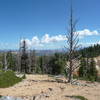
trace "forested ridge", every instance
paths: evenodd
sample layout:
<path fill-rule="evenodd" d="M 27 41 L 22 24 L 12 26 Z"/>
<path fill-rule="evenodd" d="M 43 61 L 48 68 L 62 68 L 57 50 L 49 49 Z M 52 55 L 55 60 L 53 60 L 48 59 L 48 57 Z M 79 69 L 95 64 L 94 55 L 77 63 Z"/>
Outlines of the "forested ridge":
<path fill-rule="evenodd" d="M 99 44 L 95 44 L 95 45 L 83 48 L 84 49 L 79 50 L 79 51 L 83 58 L 84 57 L 88 57 L 88 58 L 100 56 L 100 45 Z"/>
<path fill-rule="evenodd" d="M 28 58 L 27 60 L 29 68 L 31 66 L 30 72 L 36 72 L 43 73 L 40 71 L 43 71 L 45 73 L 51 73 L 60 74 L 60 72 L 59 72 L 52 71 L 56 69 L 53 69 L 55 65 L 59 67 L 59 68 L 55 68 L 58 70 L 60 68 L 59 66 L 61 62 L 62 67 L 63 66 L 65 66 L 65 63 L 68 58 L 68 56 L 67 52 L 64 51 L 63 53 L 63 49 L 61 52 L 54 53 L 54 51 L 49 51 L 52 53 L 48 54 L 48 52 L 46 53 L 45 54 L 43 50 L 43 56 L 42 54 L 42 50 L 38 55 L 37 51 L 33 50 L 28 51 L 30 50 L 28 50 L 26 54 L 27 54 Z M 5 67 L 6 65 L 8 70 L 9 69 L 16 71 L 19 71 L 19 68 L 20 64 L 18 63 L 22 62 L 18 60 L 20 60 L 19 57 L 19 51 L 14 51 L 16 52 L 9 50 L 11 51 L 2 52 L 4 51 L 0 52 L 0 69 L 5 69 Z M 80 53 L 81 57 L 86 58 L 91 58 L 96 57 L 100 55 L 100 46 L 99 44 L 95 44 L 97 45 L 87 47 L 79 50 L 78 53 L 79 55 Z M 53 66 L 53 68 L 50 67 Z"/>

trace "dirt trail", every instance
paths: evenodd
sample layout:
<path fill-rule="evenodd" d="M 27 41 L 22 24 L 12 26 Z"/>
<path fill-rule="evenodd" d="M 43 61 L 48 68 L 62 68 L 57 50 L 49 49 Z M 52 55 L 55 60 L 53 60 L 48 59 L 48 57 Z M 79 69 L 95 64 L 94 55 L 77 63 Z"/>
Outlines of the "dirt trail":
<path fill-rule="evenodd" d="M 26 75 L 26 79 L 19 83 L 11 87 L 7 88 L 0 88 L 0 95 L 6 96 L 10 96 L 21 97 L 25 99 L 26 100 L 33 100 L 33 98 L 33 97 L 35 98 L 37 96 L 41 98 L 42 99 L 34 99 L 35 100 L 73 100 L 67 96 L 78 95 L 80 95 L 85 97 L 89 100 L 100 100 L 100 83 L 85 83 L 90 85 L 88 86 L 81 86 L 73 85 L 62 83 L 53 82 L 56 80 L 52 77 L 48 77 L 47 75 Z M 83 84 L 84 82 L 83 80 L 83 82 L 81 81 Z"/>

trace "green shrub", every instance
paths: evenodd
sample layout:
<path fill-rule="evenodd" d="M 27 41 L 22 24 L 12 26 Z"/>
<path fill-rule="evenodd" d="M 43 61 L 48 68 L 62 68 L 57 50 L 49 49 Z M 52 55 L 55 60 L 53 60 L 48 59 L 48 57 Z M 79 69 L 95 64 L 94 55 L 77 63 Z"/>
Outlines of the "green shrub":
<path fill-rule="evenodd" d="M 2 97 L 0 94 L 0 99 Z"/>
<path fill-rule="evenodd" d="M 27 78 L 26 77 L 25 73 L 22 78 L 23 79 Z"/>
<path fill-rule="evenodd" d="M 74 98 L 81 100 L 89 100 L 85 98 L 86 97 L 80 96 L 71 96 Z"/>
<path fill-rule="evenodd" d="M 97 75 L 96 64 L 93 58 L 83 58 L 82 57 L 80 66 L 79 71 L 79 78 L 82 78 L 84 80 L 91 81 L 92 82 L 97 81 L 98 76 Z"/>
<path fill-rule="evenodd" d="M 42 72 L 40 66 L 37 66 L 35 72 L 39 74 L 43 73 Z"/>
<path fill-rule="evenodd" d="M 23 78 L 21 78 L 17 77 L 13 71 L 5 71 L 7 72 L 2 71 L 1 73 L 0 71 L 0 88 L 4 88 L 12 86 L 17 83 L 21 81 L 22 81 Z"/>
<path fill-rule="evenodd" d="M 100 82 L 100 76 L 98 76 L 96 81 L 99 82 Z"/>

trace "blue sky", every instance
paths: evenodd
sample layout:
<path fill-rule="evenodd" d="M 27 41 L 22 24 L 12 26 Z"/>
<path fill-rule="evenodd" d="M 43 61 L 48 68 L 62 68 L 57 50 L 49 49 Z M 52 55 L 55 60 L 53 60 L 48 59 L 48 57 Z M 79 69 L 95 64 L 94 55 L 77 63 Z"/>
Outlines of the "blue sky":
<path fill-rule="evenodd" d="M 70 10 L 69 12 L 70 4 L 70 0 L 0 0 L 0 49 L 14 49 L 18 48 L 18 44 L 20 40 L 20 38 L 26 38 L 28 42 L 28 45 L 31 45 L 32 48 L 39 49 L 55 49 L 62 48 L 66 45 L 66 41 L 64 37 L 64 36 L 67 32 L 67 29 L 69 17 Z M 83 46 L 92 44 L 96 43 L 100 43 L 100 38 L 99 34 L 100 30 L 100 15 L 99 11 L 100 7 L 100 1 L 98 0 L 73 0 L 73 2 L 74 14 L 75 18 L 79 20 L 77 24 L 77 31 L 81 32 L 80 33 L 80 43 L 84 45 Z"/>

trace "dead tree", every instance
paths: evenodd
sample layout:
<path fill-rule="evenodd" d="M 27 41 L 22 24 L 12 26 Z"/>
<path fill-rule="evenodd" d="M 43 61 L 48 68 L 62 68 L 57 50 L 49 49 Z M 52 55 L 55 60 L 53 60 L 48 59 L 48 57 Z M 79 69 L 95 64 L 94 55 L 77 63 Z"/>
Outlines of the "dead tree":
<path fill-rule="evenodd" d="M 24 39 L 21 44 L 20 51 L 21 49 L 20 53 L 21 51 L 21 70 L 20 68 L 21 72 L 28 73 L 29 72 L 28 61 L 27 46 L 26 41 Z"/>
<path fill-rule="evenodd" d="M 17 53 L 16 60 L 16 64 L 17 68 L 16 68 L 18 72 L 21 72 L 21 54 L 20 49 Z"/>
<path fill-rule="evenodd" d="M 73 12 L 72 5 L 71 6 L 70 17 L 68 30 L 68 34 L 66 35 L 67 41 L 67 46 L 68 58 L 66 70 L 68 77 L 68 82 L 71 83 L 73 78 L 73 74 L 76 68 L 77 69 L 79 66 L 79 59 L 78 61 L 79 56 L 77 56 L 77 51 L 79 48 L 78 41 L 79 43 L 78 34 L 76 31 L 76 26 L 77 22 L 78 21 L 74 20 L 73 16 Z"/>
<path fill-rule="evenodd" d="M 8 68 L 7 63 L 7 55 L 5 51 L 4 56 L 4 69 L 6 72 Z"/>
<path fill-rule="evenodd" d="M 20 39 L 19 45 L 19 49 L 16 56 L 16 63 L 17 69 L 16 67 L 17 72 L 19 72 L 20 74 L 21 70 L 21 55 L 22 55 L 21 51 L 22 47 L 21 49 L 22 45 L 21 41 Z"/>
<path fill-rule="evenodd" d="M 29 73 L 31 73 L 31 67 L 32 63 L 31 58 L 31 50 L 29 50 L 28 56 L 29 60 L 28 58 L 29 65 L 28 63 L 29 69 Z"/>
<path fill-rule="evenodd" d="M 30 50 L 28 57 L 29 59 L 29 72 L 31 73 L 35 73 L 36 65 L 36 59 L 35 50 Z"/>

